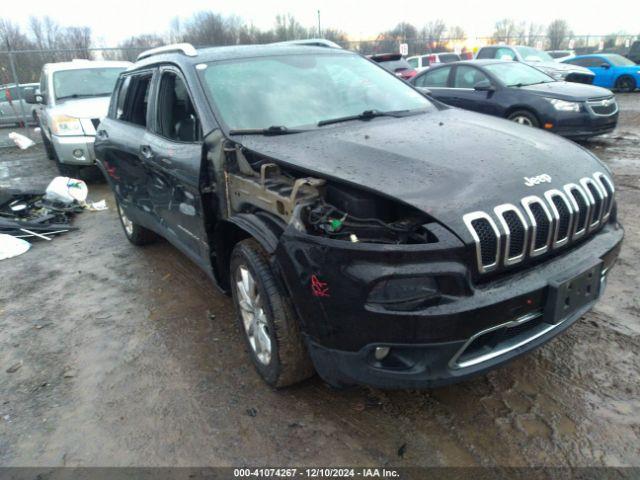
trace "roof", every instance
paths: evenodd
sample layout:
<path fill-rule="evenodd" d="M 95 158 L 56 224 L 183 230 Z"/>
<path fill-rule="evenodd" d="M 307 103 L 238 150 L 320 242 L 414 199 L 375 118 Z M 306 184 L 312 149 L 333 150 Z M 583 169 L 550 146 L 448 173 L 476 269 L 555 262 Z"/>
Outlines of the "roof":
<path fill-rule="evenodd" d="M 311 53 L 318 54 L 354 54 L 353 52 L 337 48 L 330 48 L 326 46 L 319 46 L 315 43 L 295 43 L 283 42 L 260 45 L 240 45 L 202 48 L 197 49 L 197 55 L 193 56 L 189 56 L 179 52 L 162 53 L 147 57 L 140 60 L 135 63 L 134 68 L 168 61 L 189 64 L 195 64 L 236 59 L 262 57 L 281 55 L 286 55 L 307 54 Z"/>
<path fill-rule="evenodd" d="M 94 68 L 100 68 L 119 67 L 126 68 L 130 66 L 131 62 L 119 61 L 98 61 L 82 59 L 79 59 L 68 62 L 64 62 L 48 63 L 42 68 L 49 72 Z"/>

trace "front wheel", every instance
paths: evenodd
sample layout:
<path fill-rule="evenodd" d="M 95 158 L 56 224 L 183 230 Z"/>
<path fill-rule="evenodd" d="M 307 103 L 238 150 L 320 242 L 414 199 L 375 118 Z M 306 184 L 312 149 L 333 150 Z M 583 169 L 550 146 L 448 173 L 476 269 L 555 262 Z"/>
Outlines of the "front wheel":
<path fill-rule="evenodd" d="M 314 371 L 303 341 L 296 315 L 275 274 L 270 267 L 268 253 L 253 239 L 247 239 L 237 243 L 232 253 L 230 273 L 231 287 L 238 322 L 243 333 L 252 360 L 258 372 L 269 385 L 280 387 L 291 385 L 310 377 Z"/>
<path fill-rule="evenodd" d="M 536 118 L 534 114 L 526 110 L 519 110 L 511 113 L 507 118 L 510 120 L 522 125 L 538 128 L 539 126 L 539 122 L 537 118 Z"/>
<path fill-rule="evenodd" d="M 617 79 L 615 84 L 615 88 L 622 93 L 626 93 L 633 92 L 636 88 L 636 83 L 633 77 L 627 76 L 622 76 Z"/>

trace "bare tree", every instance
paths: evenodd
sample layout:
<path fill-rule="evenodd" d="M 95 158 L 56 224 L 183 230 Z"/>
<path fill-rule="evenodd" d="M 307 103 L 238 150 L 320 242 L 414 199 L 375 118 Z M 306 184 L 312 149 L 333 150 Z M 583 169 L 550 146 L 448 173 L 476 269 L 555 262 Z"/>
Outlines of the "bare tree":
<path fill-rule="evenodd" d="M 309 38 L 309 31 L 304 27 L 290 14 L 284 15 L 277 15 L 274 31 L 276 41 L 285 41 Z"/>
<path fill-rule="evenodd" d="M 467 37 L 465 30 L 460 26 L 450 26 L 447 32 L 447 36 L 449 39 L 460 40 L 465 40 Z"/>
<path fill-rule="evenodd" d="M 438 44 L 443 40 L 444 34 L 446 30 L 446 26 L 443 20 L 437 19 L 438 20 L 431 21 L 424 25 L 420 31 L 420 36 L 422 41 L 426 43 L 427 47 L 430 49 L 436 48 Z"/>
<path fill-rule="evenodd" d="M 522 31 L 522 26 L 516 24 L 516 22 L 512 19 L 505 18 L 505 19 L 500 20 L 495 23 L 494 32 L 492 37 L 494 41 L 498 42 L 502 42 L 509 43 L 520 38 Z"/>
<path fill-rule="evenodd" d="M 561 49 L 564 43 L 568 38 L 571 34 L 568 24 L 565 20 L 557 19 L 551 22 L 547 28 L 547 34 L 550 50 L 556 50 Z"/>

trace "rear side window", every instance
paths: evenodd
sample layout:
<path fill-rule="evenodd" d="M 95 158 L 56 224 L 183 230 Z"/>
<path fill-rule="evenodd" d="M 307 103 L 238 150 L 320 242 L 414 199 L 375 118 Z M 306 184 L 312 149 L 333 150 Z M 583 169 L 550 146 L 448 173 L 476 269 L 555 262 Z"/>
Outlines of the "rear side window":
<path fill-rule="evenodd" d="M 149 98 L 149 92 L 151 84 L 152 73 L 144 73 L 142 74 L 129 76 L 124 80 L 118 97 L 117 118 L 127 122 L 143 126 L 147 126 L 147 113 Z M 121 101 L 123 101 L 121 113 L 119 114 Z M 126 92 L 121 91 L 126 84 Z M 122 94 L 123 99 L 119 98 Z"/>
<path fill-rule="evenodd" d="M 421 58 L 422 66 L 425 67 L 430 65 L 430 61 L 429 56 L 422 56 Z"/>
<path fill-rule="evenodd" d="M 445 67 L 429 71 L 425 74 L 419 77 L 416 81 L 416 85 L 422 87 L 447 87 L 447 81 L 451 67 Z"/>
<path fill-rule="evenodd" d="M 485 47 L 487 48 L 483 48 L 478 52 L 477 59 L 493 59 L 496 51 L 496 47 Z"/>
<path fill-rule="evenodd" d="M 569 60 L 564 63 L 568 63 L 584 67 L 600 67 L 604 63 L 605 63 L 603 59 L 592 57 L 586 58 L 581 58 Z"/>
<path fill-rule="evenodd" d="M 122 119 L 124 114 L 125 106 L 125 102 L 126 96 L 131 79 L 131 77 L 127 76 L 121 81 L 117 96 L 116 108 L 115 117 L 117 119 Z"/>
<path fill-rule="evenodd" d="M 201 130 L 199 120 L 183 79 L 174 72 L 167 71 L 162 74 L 158 93 L 157 112 L 157 133 L 162 136 L 180 142 L 195 142 L 201 140 Z"/>
<path fill-rule="evenodd" d="M 406 60 L 412 68 L 418 68 L 419 61 L 418 58 L 410 58 Z"/>
<path fill-rule="evenodd" d="M 495 54 L 494 58 L 504 60 L 515 60 L 515 53 L 509 48 L 498 48 L 495 53 Z"/>

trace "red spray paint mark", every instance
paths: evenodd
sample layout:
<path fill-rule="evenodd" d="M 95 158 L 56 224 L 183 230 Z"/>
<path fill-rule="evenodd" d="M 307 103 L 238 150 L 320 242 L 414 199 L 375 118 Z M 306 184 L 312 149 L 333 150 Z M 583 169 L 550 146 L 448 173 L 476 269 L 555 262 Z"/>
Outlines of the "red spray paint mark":
<path fill-rule="evenodd" d="M 320 281 L 316 275 L 311 275 L 311 284 L 312 294 L 317 297 L 330 297 L 328 283 Z"/>

